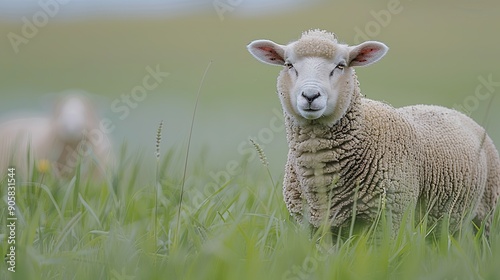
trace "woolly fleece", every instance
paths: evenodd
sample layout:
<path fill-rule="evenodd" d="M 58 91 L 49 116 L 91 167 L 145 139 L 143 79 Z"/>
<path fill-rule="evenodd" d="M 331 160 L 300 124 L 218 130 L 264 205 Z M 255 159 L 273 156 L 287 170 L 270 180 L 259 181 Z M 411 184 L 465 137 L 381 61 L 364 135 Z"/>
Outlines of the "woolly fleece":
<path fill-rule="evenodd" d="M 473 220 L 479 225 L 484 222 L 487 233 L 490 226 L 492 213 L 500 195 L 500 159 L 494 144 L 483 128 L 465 115 L 457 111 L 437 106 L 416 105 L 397 109 L 387 104 L 362 97 L 354 70 L 350 66 L 342 72 L 351 77 L 340 92 L 340 100 L 346 104 L 337 120 L 325 122 L 322 118 L 311 120 L 305 120 L 292 113 L 290 99 L 292 80 L 286 66 L 280 73 L 277 86 L 284 113 L 289 150 L 283 185 L 284 198 L 289 212 L 300 221 L 306 221 L 316 228 L 326 222 L 331 225 L 332 230 L 349 226 L 355 207 L 357 223 L 372 223 L 384 207 L 392 217 L 394 234 L 398 230 L 404 213 L 409 209 L 417 213 L 428 213 L 431 224 L 449 215 L 451 232 L 456 231 L 461 223 Z M 288 45 L 294 47 L 295 55 L 334 57 L 336 42 L 334 34 L 316 30 L 304 33 L 301 39 Z"/>

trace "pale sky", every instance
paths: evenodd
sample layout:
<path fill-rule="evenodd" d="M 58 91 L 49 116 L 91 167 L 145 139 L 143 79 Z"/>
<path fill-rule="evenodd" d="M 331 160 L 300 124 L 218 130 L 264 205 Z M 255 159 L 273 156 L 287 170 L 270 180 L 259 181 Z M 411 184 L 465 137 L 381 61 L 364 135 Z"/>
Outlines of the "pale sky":
<path fill-rule="evenodd" d="M 23 16 L 31 17 L 38 11 L 45 9 L 41 3 L 46 3 L 52 9 L 57 9 L 53 6 L 56 2 L 59 10 L 56 19 L 66 19 L 77 18 L 83 16 L 115 15 L 136 16 L 148 15 L 163 16 L 167 17 L 181 13 L 189 13 L 201 10 L 215 11 L 215 6 L 222 8 L 227 7 L 234 10 L 234 15 L 249 16 L 285 12 L 302 6 L 321 1 L 322 0 L 275 0 L 271 1 L 267 0 L 0 0 L 0 18 L 15 20 Z"/>

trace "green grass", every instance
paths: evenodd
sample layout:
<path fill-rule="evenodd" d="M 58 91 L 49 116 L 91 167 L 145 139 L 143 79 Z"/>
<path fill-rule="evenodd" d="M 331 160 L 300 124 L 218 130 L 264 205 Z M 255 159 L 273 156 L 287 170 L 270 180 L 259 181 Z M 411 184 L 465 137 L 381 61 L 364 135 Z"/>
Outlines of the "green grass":
<path fill-rule="evenodd" d="M 425 223 L 416 225 L 409 219 L 394 239 L 385 230 L 377 246 L 373 243 L 371 234 L 366 232 L 333 243 L 327 231 L 321 230 L 314 234 L 308 229 L 290 219 L 281 194 L 281 179 L 270 176 L 266 167 L 254 162 L 252 167 L 242 164 L 243 172 L 222 185 L 213 184 L 213 179 L 203 171 L 207 167 L 197 163 L 187 173 L 182 204 L 179 213 L 182 179 L 181 173 L 174 174 L 168 171 L 182 161 L 183 156 L 171 149 L 158 160 L 158 178 L 144 178 L 139 175 L 147 166 L 147 160 L 122 148 L 119 163 L 111 182 L 96 184 L 78 175 L 71 180 L 63 180 L 35 171 L 32 178 L 35 183 L 27 185 L 17 184 L 16 273 L 8 272 L 6 264 L 0 265 L 0 279 L 499 279 L 500 237 L 500 215 L 496 214 L 490 239 L 466 229 L 454 236 L 443 233 L 430 234 Z M 6 202 L 2 199 L 0 217 L 3 233 L 7 217 Z M 6 255 L 8 248 L 4 232 L 0 253 Z M 2 198 L 7 195 L 2 187 Z"/>
<path fill-rule="evenodd" d="M 254 137 L 270 123 L 273 108 L 281 108 L 274 92 L 277 69 L 256 63 L 244 48 L 251 40 L 265 38 L 285 43 L 296 38 L 307 28 L 323 28 L 336 32 L 341 40 L 352 45 L 356 26 L 362 29 L 375 20 L 371 14 L 386 8 L 388 2 L 335 1 L 289 13 L 258 18 L 229 17 L 222 23 L 213 10 L 190 17 L 167 19 L 99 19 L 69 22 L 52 21 L 16 55 L 7 40 L 0 41 L 2 47 L 0 77 L 1 109 L 39 107 L 40 95 L 70 88 L 81 88 L 108 98 L 102 108 L 118 127 L 114 137 L 129 142 L 118 151 L 120 159 L 108 182 L 94 183 L 77 174 L 68 181 L 35 172 L 29 185 L 17 184 L 16 273 L 9 273 L 5 262 L 0 263 L 0 279 L 343 279 L 500 279 L 500 216 L 497 211 L 489 240 L 469 229 L 452 236 L 439 232 L 430 235 L 430 226 L 408 220 L 394 239 L 383 231 L 378 245 L 373 245 L 371 233 L 361 233 L 333 244 L 326 231 L 314 233 L 290 219 L 281 192 L 283 163 L 272 160 L 286 157 L 285 134 L 276 133 L 274 143 L 265 146 L 269 162 L 266 168 L 257 161 L 239 160 L 238 169 L 228 182 L 215 182 L 209 172 L 227 169 L 229 162 L 220 158 L 237 158 L 238 144 L 249 136 Z M 431 4 L 420 1 L 401 1 L 404 8 L 374 39 L 383 41 L 391 47 L 390 54 L 375 66 L 358 71 L 363 95 L 398 106 L 423 103 L 450 106 L 467 101 L 478 85 L 478 77 L 491 75 L 496 83 L 500 76 L 494 54 L 500 41 L 497 33 L 499 4 L 486 7 L 452 3 Z M 192 156 L 185 157 L 186 146 L 174 147 L 162 152 L 157 165 L 152 145 L 145 153 L 128 151 L 135 141 L 141 147 L 155 141 L 143 135 L 161 119 L 165 120 L 163 143 L 171 144 L 184 140 L 198 83 L 208 61 L 214 61 L 205 84 L 192 144 Z M 146 66 L 157 66 L 171 74 L 124 122 L 110 110 L 110 103 L 142 82 Z M 8 253 L 6 222 L 7 216 L 5 178 L 0 178 L 0 254 Z M 21 24 L 0 20 L 0 33 L 21 32 Z M 500 130 L 492 122 L 488 130 L 497 144 Z M 478 121 L 483 119 L 484 101 L 472 116 Z M 209 145 L 209 151 L 196 152 L 196 147 Z M 494 109 L 489 120 L 499 119 L 500 114 Z M 187 157 L 188 169 L 183 167 Z"/>

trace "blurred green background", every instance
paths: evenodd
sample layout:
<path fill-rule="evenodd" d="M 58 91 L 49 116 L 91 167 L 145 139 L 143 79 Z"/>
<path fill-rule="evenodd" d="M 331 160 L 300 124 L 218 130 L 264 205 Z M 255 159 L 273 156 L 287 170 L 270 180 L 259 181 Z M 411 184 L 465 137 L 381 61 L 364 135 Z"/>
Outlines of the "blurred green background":
<path fill-rule="evenodd" d="M 118 145 L 126 141 L 132 149 L 141 151 L 150 162 L 154 162 L 154 146 L 156 130 L 160 119 L 165 122 L 161 149 L 173 148 L 184 151 L 197 93 L 205 69 L 211 64 L 202 87 L 194 128 L 190 161 L 203 161 L 210 172 L 224 169 L 229 160 L 238 160 L 253 152 L 247 138 L 254 138 L 263 146 L 275 175 L 282 173 L 287 151 L 284 131 L 273 129 L 277 109 L 282 110 L 275 92 L 276 80 L 280 68 L 259 63 L 247 52 L 246 45 L 254 39 L 269 39 L 283 44 L 298 38 L 302 31 L 313 28 L 325 29 L 336 33 L 340 40 L 348 44 L 359 43 L 361 38 L 382 41 L 390 47 L 388 55 L 375 65 L 357 70 L 362 92 L 369 98 L 386 102 L 396 107 L 415 104 L 433 104 L 451 107 L 465 104 L 472 108 L 470 115 L 485 126 L 496 143 L 500 147 L 500 98 L 492 98 L 500 93 L 500 31 L 500 2 L 491 0 L 423 1 L 399 0 L 375 1 L 298 1 L 282 4 L 255 4 L 252 0 L 232 1 L 198 1 L 191 8 L 176 12 L 179 1 L 173 1 L 171 10 L 166 3 L 151 13 L 134 12 L 133 7 L 125 13 L 104 10 L 97 13 L 73 14 L 77 0 L 58 6 L 58 12 L 36 31 L 34 36 L 19 44 L 17 54 L 12 43 L 12 34 L 23 35 L 24 18 L 31 20 L 41 9 L 34 0 L 34 8 L 9 13 L 5 0 L 0 23 L 0 119 L 18 111 L 45 111 L 53 93 L 75 88 L 86 90 L 95 95 L 103 115 L 111 119 L 116 127 L 111 136 Z M 120 102 L 122 95 L 130 95 L 134 87 L 141 85 L 144 77 L 148 74 L 147 67 L 168 72 L 168 76 L 141 101 L 137 101 L 126 117 L 112 108 L 113 102 Z M 479 76 L 495 82 L 489 98 L 478 100 L 474 92 L 481 83 Z M 483 87 L 482 94 L 490 92 Z"/>

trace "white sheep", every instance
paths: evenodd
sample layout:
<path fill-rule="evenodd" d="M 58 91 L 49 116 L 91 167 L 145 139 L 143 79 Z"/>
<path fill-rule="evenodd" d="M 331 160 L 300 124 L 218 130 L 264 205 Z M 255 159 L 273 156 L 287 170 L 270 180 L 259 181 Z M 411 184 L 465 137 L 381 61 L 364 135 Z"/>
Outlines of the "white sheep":
<path fill-rule="evenodd" d="M 113 165 L 113 157 L 111 141 L 104 132 L 99 129 L 99 118 L 95 105 L 83 94 L 79 92 L 70 92 L 62 96 L 56 103 L 50 117 L 19 118 L 6 121 L 0 124 L 0 180 L 6 174 L 8 166 L 16 167 L 16 174 L 24 180 L 28 180 L 33 168 L 41 168 L 41 171 L 48 171 L 48 166 L 58 176 L 66 177 L 74 175 L 79 159 L 81 159 L 82 174 L 100 178 L 104 178 L 104 171 Z M 28 153 L 32 159 L 28 162 Z"/>
<path fill-rule="evenodd" d="M 384 56 L 389 48 L 384 43 L 369 41 L 353 46 L 338 43 L 334 34 L 318 30 L 312 30 L 302 34 L 299 40 L 283 46 L 268 40 L 256 40 L 248 45 L 249 52 L 258 60 L 268 64 L 284 66 L 277 80 L 277 89 L 284 113 L 289 149 L 283 186 L 284 198 L 288 209 L 299 221 L 306 220 L 315 228 L 327 221 L 334 231 L 351 223 L 354 206 L 357 221 L 364 223 L 373 223 L 383 206 L 392 219 L 392 234 L 396 233 L 400 225 L 404 212 L 408 209 L 427 214 L 431 222 L 436 222 L 445 216 L 449 217 L 449 230 L 454 233 L 462 222 L 472 219 L 479 225 L 483 221 L 487 232 L 500 194 L 500 160 L 495 146 L 482 127 L 460 112 L 442 107 L 419 105 L 400 108 L 394 108 L 384 103 L 364 98 L 360 93 L 359 86 L 353 67 L 370 65 Z"/>

